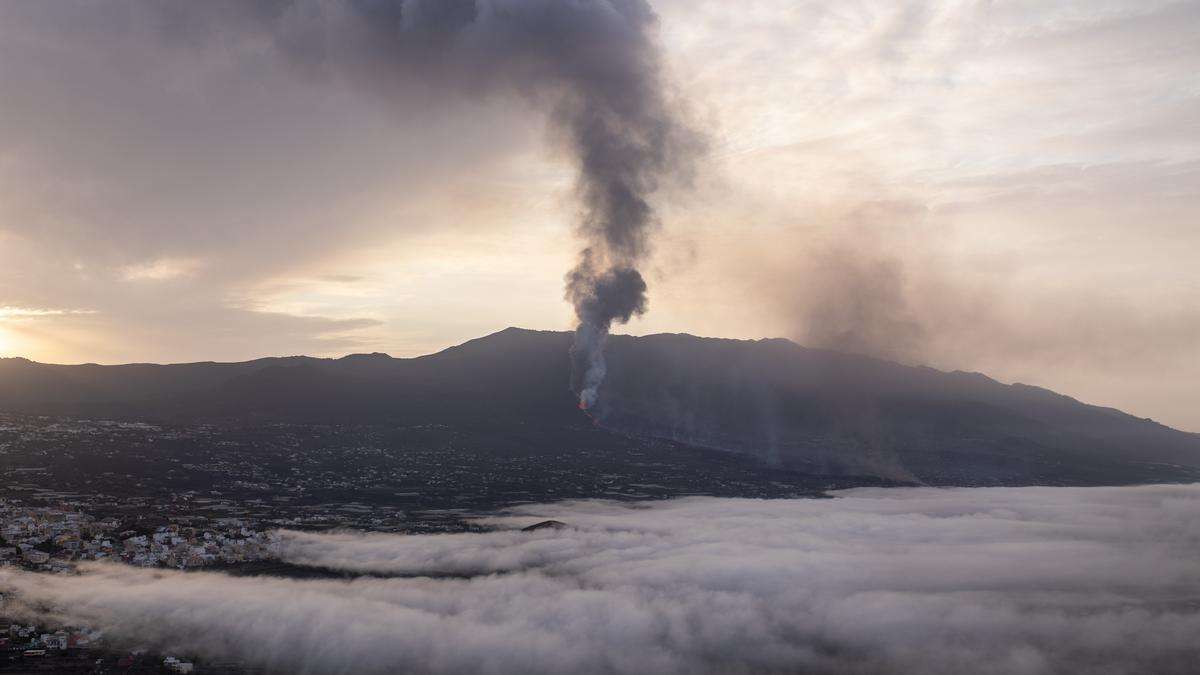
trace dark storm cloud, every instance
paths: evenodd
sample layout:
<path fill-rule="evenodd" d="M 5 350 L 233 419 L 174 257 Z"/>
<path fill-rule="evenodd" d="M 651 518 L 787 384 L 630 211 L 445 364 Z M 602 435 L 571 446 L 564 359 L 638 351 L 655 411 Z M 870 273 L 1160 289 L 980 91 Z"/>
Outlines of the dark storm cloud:
<path fill-rule="evenodd" d="M 549 517 L 569 523 L 569 529 L 524 533 L 515 529 L 458 535 L 417 535 L 280 533 L 280 554 L 291 562 L 362 573 L 411 575 L 454 574 L 472 578 L 360 578 L 349 581 L 254 578 L 88 564 L 80 576 L 43 576 L 7 570 L 0 583 L 20 592 L 9 611 L 58 620 L 97 626 L 109 637 L 209 657 L 239 657 L 274 672 L 311 673 L 414 671 L 436 673 L 748 673 L 752 672 L 1041 674 L 1079 672 L 1113 675 L 1135 672 L 1190 673 L 1200 653 L 1193 637 L 1200 628 L 1200 530 L 1200 486 L 1149 486 L 1117 488 L 1031 488 L 854 490 L 832 499 L 770 501 L 699 498 L 644 504 L 589 502 L 528 506 L 486 522 L 512 529 Z"/>

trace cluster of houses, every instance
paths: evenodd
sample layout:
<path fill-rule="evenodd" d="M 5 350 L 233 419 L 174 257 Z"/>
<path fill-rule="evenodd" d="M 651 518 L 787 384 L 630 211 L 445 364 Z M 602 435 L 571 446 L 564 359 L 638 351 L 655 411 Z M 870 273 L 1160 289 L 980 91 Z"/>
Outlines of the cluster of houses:
<path fill-rule="evenodd" d="M 41 632 L 36 626 L 13 623 L 6 630 L 0 629 L 0 654 L 15 655 L 24 661 L 49 659 L 63 655 L 96 654 L 96 648 L 102 648 L 102 635 L 100 631 L 84 628 L 59 629 L 53 632 Z M 161 662 L 161 672 L 186 674 L 194 672 L 194 663 L 167 655 Z M 119 670 L 132 666 L 136 660 L 148 656 L 142 648 L 115 658 L 115 664 Z M 46 668 L 52 668 L 48 663 Z"/>
<path fill-rule="evenodd" d="M 101 637 L 100 632 L 85 628 L 58 629 L 52 632 L 46 632 L 33 625 L 25 625 L 14 623 L 7 626 L 7 630 L 0 629 L 0 653 L 17 654 L 30 658 L 45 656 L 49 653 L 86 650 L 99 644 Z"/>
<path fill-rule="evenodd" d="M 59 507 L 31 506 L 16 501 L 0 499 L 0 566 L 10 565 L 43 572 L 70 573 L 75 562 L 82 560 L 112 560 L 134 565 L 188 568 L 269 558 L 270 536 L 250 523 L 236 518 L 207 519 L 202 526 L 172 522 L 144 531 L 126 530 L 118 518 L 96 518 L 66 504 Z M 0 655 L 25 661 L 40 661 L 109 653 L 104 647 L 101 632 L 85 628 L 46 629 L 37 626 L 14 623 L 0 628 Z M 193 673 L 194 664 L 168 655 L 155 672 Z M 115 659 L 115 667 L 122 672 L 142 656 L 128 654 Z M 0 592 L 0 616 L 4 615 L 5 599 Z"/>
<path fill-rule="evenodd" d="M 69 508 L 33 507 L 0 500 L 0 563 L 53 572 L 68 572 L 73 561 L 109 559 L 139 566 L 157 566 L 185 568 L 259 560 L 269 557 L 269 534 L 240 519 L 228 518 L 207 521 L 203 526 L 168 523 L 148 531 L 124 530 L 117 518 L 97 518 Z"/>

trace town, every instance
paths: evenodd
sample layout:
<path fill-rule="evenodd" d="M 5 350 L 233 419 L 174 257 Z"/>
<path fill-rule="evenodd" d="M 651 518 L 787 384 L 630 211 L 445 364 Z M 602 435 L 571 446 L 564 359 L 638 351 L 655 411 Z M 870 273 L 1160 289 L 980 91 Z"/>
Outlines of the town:
<path fill-rule="evenodd" d="M 687 448 L 668 441 L 620 439 L 617 447 L 572 446 L 570 437 L 555 451 L 507 446 L 465 430 L 437 424 L 408 427 L 293 425 L 188 425 L 0 414 L 0 565 L 51 574 L 71 574 L 81 561 L 106 561 L 137 566 L 190 570 L 214 568 L 248 574 L 321 574 L 313 570 L 297 570 L 272 558 L 272 532 L 282 529 L 318 530 L 333 529 L 410 533 L 460 532 L 480 529 L 471 516 L 516 504 L 579 498 L 658 499 L 691 494 L 765 498 L 821 495 L 826 490 L 863 484 L 863 480 L 816 477 L 769 467 L 719 452 Z M 7 619 L 0 605 L 0 626 L 12 624 L 0 642 L 0 673 L 48 672 L 253 673 L 239 663 L 208 663 L 181 655 L 156 654 L 137 645 L 111 643 L 85 626 L 35 626 Z"/>
<path fill-rule="evenodd" d="M 189 523 L 197 519 L 186 518 L 145 531 L 140 528 L 121 529 L 122 523 L 115 517 L 98 518 L 79 511 L 67 503 L 55 507 L 27 507 L 17 502 L 0 499 L 0 561 L 12 561 L 39 571 L 68 572 L 73 561 L 86 560 L 117 560 L 137 566 L 160 566 L 184 569 L 223 563 L 235 563 L 262 559 L 268 556 L 268 535 L 238 518 L 207 519 L 200 527 Z"/>

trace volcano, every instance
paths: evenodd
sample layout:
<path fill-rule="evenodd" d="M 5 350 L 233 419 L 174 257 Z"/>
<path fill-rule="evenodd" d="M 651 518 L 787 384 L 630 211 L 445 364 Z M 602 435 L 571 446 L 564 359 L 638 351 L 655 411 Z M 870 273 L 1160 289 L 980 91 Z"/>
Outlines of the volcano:
<path fill-rule="evenodd" d="M 0 359 L 0 412 L 165 422 L 296 422 L 330 424 L 408 425 L 437 424 L 470 430 L 479 451 L 522 444 L 563 452 L 563 430 L 588 430 L 590 449 L 640 439 L 666 439 L 691 447 L 720 450 L 768 465 L 819 475 L 870 475 L 895 481 L 936 485 L 1094 485 L 1200 481 L 1200 437 L 1109 408 L 1094 406 L 1038 387 L 1000 383 L 981 374 L 912 367 L 858 355 L 806 348 L 782 339 L 744 341 L 666 334 L 643 337 L 612 336 L 607 345 L 608 372 L 595 407 L 581 412 L 576 392 L 569 391 L 571 333 L 508 329 L 428 356 L 404 359 L 375 354 L 326 359 L 303 357 L 270 358 L 240 363 L 146 364 L 114 366 L 41 364 L 22 359 Z"/>

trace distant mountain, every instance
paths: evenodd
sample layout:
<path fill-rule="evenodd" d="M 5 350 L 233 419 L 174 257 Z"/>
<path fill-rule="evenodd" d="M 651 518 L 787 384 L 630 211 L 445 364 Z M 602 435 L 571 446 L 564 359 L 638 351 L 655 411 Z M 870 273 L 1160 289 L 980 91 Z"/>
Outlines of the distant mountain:
<path fill-rule="evenodd" d="M 738 341 L 677 335 L 613 336 L 608 345 L 609 372 L 601 393 L 596 443 L 614 435 L 671 439 L 684 444 L 729 451 L 805 473 L 873 476 L 939 485 L 1102 484 L 1200 480 L 1200 438 L 1113 409 L 1092 406 L 1038 387 L 1002 384 L 977 373 L 945 372 L 830 351 L 807 349 L 785 340 Z M 23 413 L 148 420 L 343 423 L 391 425 L 442 424 L 467 429 L 497 445 L 554 444 L 559 429 L 590 426 L 568 390 L 570 334 L 509 329 L 428 356 L 402 360 L 375 353 L 328 360 L 305 357 L 272 358 L 240 363 L 201 363 L 177 365 L 71 366 L 41 364 L 21 359 L 0 359 L 0 410 Z"/>

